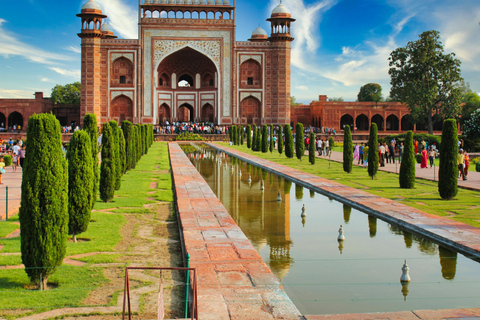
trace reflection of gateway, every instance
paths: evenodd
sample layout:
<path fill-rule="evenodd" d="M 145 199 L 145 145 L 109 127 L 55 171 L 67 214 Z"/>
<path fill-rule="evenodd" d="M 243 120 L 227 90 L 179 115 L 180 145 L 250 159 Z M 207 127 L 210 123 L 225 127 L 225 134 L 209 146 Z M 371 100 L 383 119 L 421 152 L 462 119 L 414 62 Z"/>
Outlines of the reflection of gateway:
<path fill-rule="evenodd" d="M 248 41 L 236 42 L 235 7 L 230 4 L 230 0 L 202 1 L 173 0 L 169 1 L 143 0 L 139 1 L 139 39 L 118 39 L 104 21 L 106 17 L 95 0 L 90 0 L 82 8 L 81 13 L 77 15 L 82 21 L 82 29 L 78 35 L 82 40 L 82 72 L 81 117 L 88 113 L 95 113 L 102 123 L 110 120 L 155 123 L 167 121 L 211 121 L 221 124 L 270 124 L 284 124 L 290 122 L 290 43 L 293 39 L 290 34 L 292 19 L 286 8 L 281 3 L 273 10 L 269 20 L 271 28 L 270 36 L 259 26 Z"/>

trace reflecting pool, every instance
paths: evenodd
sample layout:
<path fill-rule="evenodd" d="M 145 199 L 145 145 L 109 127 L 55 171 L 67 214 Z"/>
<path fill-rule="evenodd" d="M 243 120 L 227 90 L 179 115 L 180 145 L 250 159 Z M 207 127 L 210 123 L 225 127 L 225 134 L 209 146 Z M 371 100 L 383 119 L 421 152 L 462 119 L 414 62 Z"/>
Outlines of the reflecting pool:
<path fill-rule="evenodd" d="M 303 314 L 328 314 L 478 307 L 480 303 L 480 264 L 434 243 L 348 206 L 218 151 L 199 145 L 185 145 L 184 151 L 274 273 L 280 280 L 289 296 Z M 411 282 L 406 285 L 400 284 L 402 269 L 405 258 L 410 269 Z M 344 228 L 345 241 L 337 241 L 340 224 Z M 301 217 L 304 204 L 306 217 Z M 276 201 L 279 193 L 282 201 Z"/>

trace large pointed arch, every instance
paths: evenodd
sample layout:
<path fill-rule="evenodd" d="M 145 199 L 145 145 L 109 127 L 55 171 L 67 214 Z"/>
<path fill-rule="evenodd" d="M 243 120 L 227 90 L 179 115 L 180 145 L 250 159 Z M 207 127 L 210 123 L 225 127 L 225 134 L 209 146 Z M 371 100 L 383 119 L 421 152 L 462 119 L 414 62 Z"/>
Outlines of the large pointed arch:
<path fill-rule="evenodd" d="M 116 97 L 111 101 L 110 108 L 110 118 L 120 123 L 125 120 L 133 122 L 134 113 L 133 110 L 133 101 L 128 97 L 122 94 Z"/>
<path fill-rule="evenodd" d="M 261 101 L 255 97 L 250 95 L 241 100 L 240 106 L 240 116 L 242 119 L 242 123 L 250 124 L 254 124 L 261 125 Z"/>

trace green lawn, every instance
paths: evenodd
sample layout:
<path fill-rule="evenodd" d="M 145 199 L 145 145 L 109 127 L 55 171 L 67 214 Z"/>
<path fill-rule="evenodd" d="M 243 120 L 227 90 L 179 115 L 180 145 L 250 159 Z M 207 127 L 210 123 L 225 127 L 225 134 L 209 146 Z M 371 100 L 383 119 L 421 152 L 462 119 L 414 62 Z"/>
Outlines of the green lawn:
<path fill-rule="evenodd" d="M 453 200 L 442 200 L 438 193 L 438 182 L 429 181 L 421 179 L 416 179 L 415 189 L 399 189 L 398 174 L 379 171 L 374 181 L 369 177 L 366 168 L 354 166 L 352 173 L 348 174 L 343 171 L 343 164 L 335 162 L 317 158 L 315 165 L 311 165 L 308 161 L 308 156 L 303 157 L 301 161 L 295 157 L 291 159 L 286 158 L 284 154 L 280 155 L 275 149 L 273 153 L 252 152 L 245 145 L 241 146 L 229 146 L 228 143 L 218 143 L 224 146 L 250 154 L 258 157 L 272 161 L 328 179 L 333 180 L 342 184 L 369 192 L 376 195 L 395 200 L 428 213 L 440 216 L 448 216 L 452 219 L 471 225 L 475 227 L 480 227 L 480 192 L 463 189 L 459 189 L 457 197 Z"/>
<path fill-rule="evenodd" d="M 144 212 L 144 205 L 153 201 L 146 198 L 163 199 L 167 201 L 172 201 L 171 178 L 167 143 L 154 143 L 147 154 L 143 156 L 135 168 L 123 176 L 121 189 L 116 191 L 114 200 L 109 203 L 96 202 L 89 226 L 87 231 L 78 235 L 79 243 L 73 243 L 69 238 L 66 256 L 95 252 L 115 252 L 115 248 L 122 239 L 121 229 L 126 222 L 125 214 Z M 24 269 L 0 269 L 0 317 L 8 319 L 14 319 L 18 317 L 63 307 L 77 307 L 83 305 L 82 301 L 86 298 L 91 290 L 109 281 L 103 275 L 103 268 L 92 267 L 92 264 L 117 262 L 121 254 L 96 254 L 76 260 L 87 262 L 87 266 L 79 267 L 64 265 L 60 266 L 56 272 L 49 277 L 49 284 L 53 284 L 55 288 L 44 291 L 31 290 L 30 282 Z M 5 253 L 20 253 L 20 237 L 16 238 L 0 239 L 0 243 L 3 247 L 0 252 L 0 266 L 16 266 L 21 264 L 21 255 L 1 255 Z M 0 222 L 0 238 L 20 227 L 12 223 L 18 220 L 18 216 L 14 216 L 9 222 Z M 150 189 L 151 181 L 158 181 L 158 189 Z M 21 310 L 25 312 L 12 312 L 12 310 Z M 113 298 L 111 303 L 117 303 Z"/>

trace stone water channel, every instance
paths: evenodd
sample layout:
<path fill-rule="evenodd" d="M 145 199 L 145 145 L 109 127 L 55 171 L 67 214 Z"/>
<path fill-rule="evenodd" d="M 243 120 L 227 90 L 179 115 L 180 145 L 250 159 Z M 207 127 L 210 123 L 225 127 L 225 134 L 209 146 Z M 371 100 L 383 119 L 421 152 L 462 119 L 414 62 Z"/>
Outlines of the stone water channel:
<path fill-rule="evenodd" d="M 480 300 L 480 264 L 475 261 L 402 229 L 322 195 L 214 149 L 201 145 L 187 145 L 182 147 L 189 158 L 273 272 L 280 280 L 285 290 L 302 314 L 323 314 L 354 313 L 478 307 Z M 405 258 L 410 268 L 411 283 L 405 286 L 400 283 L 401 269 Z M 338 230 L 342 224 L 346 240 L 342 242 L 337 242 Z M 303 204 L 307 217 L 301 218 Z M 282 202 L 276 201 L 280 191 Z"/>

